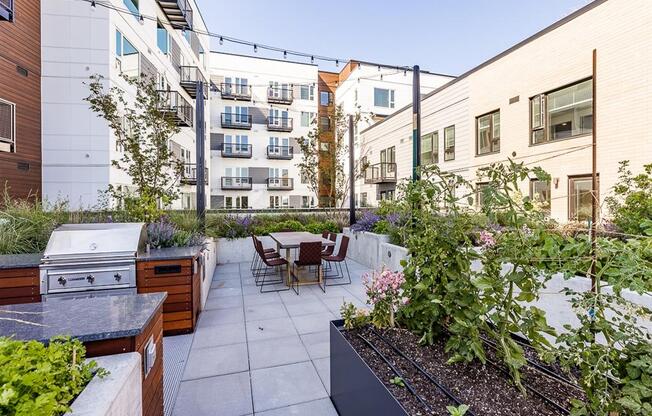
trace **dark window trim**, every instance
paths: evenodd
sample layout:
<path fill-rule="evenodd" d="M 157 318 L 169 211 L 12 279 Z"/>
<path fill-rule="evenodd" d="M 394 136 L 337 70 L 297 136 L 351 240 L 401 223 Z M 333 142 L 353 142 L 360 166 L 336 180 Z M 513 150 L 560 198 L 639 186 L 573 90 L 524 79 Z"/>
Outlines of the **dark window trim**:
<path fill-rule="evenodd" d="M 439 137 L 438 130 L 434 130 L 421 136 L 421 145 L 423 145 L 423 139 L 430 136 L 431 140 L 431 155 L 433 160 L 430 164 L 439 164 L 439 146 L 438 148 L 439 142 Z M 421 151 L 422 155 L 425 152 Z"/>
<path fill-rule="evenodd" d="M 478 138 L 479 140 L 478 120 L 483 117 L 497 113 L 500 115 L 500 108 L 496 108 L 498 109 L 493 110 L 480 115 L 476 116 L 475 121 L 475 156 L 478 157 L 483 156 L 500 153 L 500 149 L 496 151 L 492 151 L 483 153 L 479 153 Z M 494 140 L 493 135 L 493 116 L 490 120 L 490 126 L 491 138 L 492 142 Z M 493 148 L 493 143 L 489 146 Z M 500 134 L 497 139 L 500 140 Z"/>
<path fill-rule="evenodd" d="M 15 7 L 14 0 L 9 0 L 9 4 L 6 6 L 2 4 L 0 4 L 0 16 L 1 20 L 5 20 L 9 22 L 13 22 L 14 18 Z"/>
<path fill-rule="evenodd" d="M 491 182 L 484 181 L 482 182 L 476 182 L 475 186 L 476 188 L 475 195 L 475 199 L 474 206 L 477 208 L 483 208 L 480 204 L 480 200 L 479 196 L 481 193 L 479 188 L 482 186 L 489 186 Z"/>
<path fill-rule="evenodd" d="M 571 200 L 572 193 L 571 184 L 573 180 L 580 179 L 587 179 L 592 180 L 592 174 L 591 173 L 587 174 L 583 174 L 567 175 L 567 217 L 569 221 L 579 221 L 572 217 L 571 216 L 571 208 L 572 198 Z M 597 173 L 598 188 L 597 189 L 597 198 L 599 202 L 600 196 L 600 175 L 601 174 Z M 599 210 L 598 215 L 599 217 Z"/>
<path fill-rule="evenodd" d="M 443 143 L 444 161 L 451 161 L 455 160 L 456 136 L 455 127 L 454 123 L 453 125 L 448 126 L 443 129 Z M 452 127 L 453 129 L 454 134 L 453 138 L 454 140 L 452 148 L 453 152 L 453 157 L 451 158 L 447 158 L 446 130 Z"/>
<path fill-rule="evenodd" d="M 17 133 L 16 134 L 17 126 L 16 127 L 17 119 L 17 107 L 16 103 L 0 98 L 0 103 L 4 104 L 9 106 L 11 113 L 10 118 L 11 126 L 11 137 L 9 138 L 10 142 L 4 141 L 0 142 L 9 146 L 9 150 L 5 152 L 0 150 L 0 152 L 5 153 L 16 153 L 16 149 Z"/>
<path fill-rule="evenodd" d="M 537 182 L 541 182 L 546 183 L 548 184 L 550 200 L 548 202 L 547 200 L 548 206 L 545 210 L 549 215 L 552 209 L 552 183 L 549 181 L 542 181 L 536 178 L 529 180 L 529 195 L 531 202 L 534 198 L 534 184 Z"/>

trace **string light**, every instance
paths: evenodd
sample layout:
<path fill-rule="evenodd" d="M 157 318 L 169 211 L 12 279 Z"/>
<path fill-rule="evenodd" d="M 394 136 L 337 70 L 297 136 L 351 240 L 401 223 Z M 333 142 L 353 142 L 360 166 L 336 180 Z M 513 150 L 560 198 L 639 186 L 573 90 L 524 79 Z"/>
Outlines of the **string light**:
<path fill-rule="evenodd" d="M 91 3 L 91 7 L 96 8 L 96 4 L 95 0 L 92 0 Z"/>
<path fill-rule="evenodd" d="M 335 63 L 336 67 L 339 67 L 339 60 L 336 60 Z"/>
<path fill-rule="evenodd" d="M 314 63 L 314 58 L 315 60 L 314 56 L 311 56 L 311 64 Z"/>
<path fill-rule="evenodd" d="M 254 49 L 254 53 L 257 53 L 258 52 L 258 48 L 257 44 L 254 44 L 253 47 Z"/>
<path fill-rule="evenodd" d="M 223 45 L 224 41 L 222 36 L 220 36 L 219 39 L 219 44 L 222 45 Z"/>
<path fill-rule="evenodd" d="M 284 58 L 285 59 L 287 59 L 287 51 L 285 51 L 283 52 Z"/>

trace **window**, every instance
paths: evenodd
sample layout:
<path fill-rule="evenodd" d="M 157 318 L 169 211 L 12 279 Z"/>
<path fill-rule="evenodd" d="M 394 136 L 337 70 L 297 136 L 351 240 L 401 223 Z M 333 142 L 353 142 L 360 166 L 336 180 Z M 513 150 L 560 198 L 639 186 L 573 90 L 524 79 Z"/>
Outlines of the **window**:
<path fill-rule="evenodd" d="M 15 120 L 16 116 L 15 111 L 15 104 L 0 99 L 0 151 L 5 152 L 15 152 Z"/>
<path fill-rule="evenodd" d="M 584 176 L 569 177 L 569 220 L 584 221 L 591 219 L 592 211 L 592 179 L 590 175 L 582 175 Z"/>
<path fill-rule="evenodd" d="M 139 0 L 124 0 L 124 3 L 129 11 L 133 14 L 135 15 L 139 15 Z"/>
<path fill-rule="evenodd" d="M 477 183 L 476 186 L 476 207 L 480 208 L 483 207 L 484 203 L 484 198 L 485 190 L 488 188 L 489 184 L 487 183 Z"/>
<path fill-rule="evenodd" d="M 319 117 L 320 123 L 320 129 L 327 131 L 331 130 L 330 129 L 330 118 L 327 116 L 321 116 Z"/>
<path fill-rule="evenodd" d="M 321 91 L 320 94 L 320 105 L 323 106 L 329 106 L 331 103 L 331 93 L 326 91 Z"/>
<path fill-rule="evenodd" d="M 229 196 L 228 196 L 226 197 L 225 198 L 225 208 L 229 209 L 233 208 L 233 198 Z"/>
<path fill-rule="evenodd" d="M 392 190 L 388 190 L 384 191 L 381 191 L 380 194 L 380 200 L 393 200 L 394 198 L 394 191 Z"/>
<path fill-rule="evenodd" d="M 310 101 L 314 100 L 314 86 L 312 85 L 301 85 L 300 88 L 300 99 L 303 100 L 310 100 Z"/>
<path fill-rule="evenodd" d="M 7 0 L 3 1 L 0 1 L 0 20 L 4 20 L 11 21 L 13 20 L 13 15 L 14 7 L 13 2 L 12 0 L 6 1 Z"/>
<path fill-rule="evenodd" d="M 541 206 L 543 211 L 549 213 L 551 204 L 551 190 L 550 183 L 546 181 L 541 181 L 536 179 L 530 180 L 530 197 L 532 201 Z"/>
<path fill-rule="evenodd" d="M 301 115 L 301 126 L 304 127 L 309 127 L 311 124 L 314 117 L 314 113 L 312 112 L 303 112 L 302 110 Z"/>
<path fill-rule="evenodd" d="M 364 192 L 362 193 L 361 194 L 361 201 L 360 206 L 363 207 L 367 207 L 368 201 L 367 194 L 368 193 Z"/>
<path fill-rule="evenodd" d="M 379 107 L 390 108 L 394 108 L 395 91 L 393 90 L 378 88 L 374 88 L 374 106 Z"/>
<path fill-rule="evenodd" d="M 328 152 L 330 149 L 330 143 L 326 142 L 320 142 L 320 151 L 324 152 Z"/>
<path fill-rule="evenodd" d="M 139 77 L 139 51 L 124 37 L 120 31 L 116 30 L 116 53 L 118 68 L 122 74 L 131 77 Z"/>
<path fill-rule="evenodd" d="M 167 30 L 163 26 L 159 21 L 157 24 L 157 43 L 159 50 L 165 54 L 169 54 L 169 39 Z"/>
<path fill-rule="evenodd" d="M 450 161 L 455 159 L 455 126 L 449 126 L 444 129 L 444 161 Z"/>
<path fill-rule="evenodd" d="M 498 152 L 500 151 L 500 111 L 497 111 L 481 116 L 476 119 L 476 155 L 480 155 Z"/>
<path fill-rule="evenodd" d="M 434 132 L 421 137 L 421 165 L 426 165 L 436 163 L 438 163 L 438 132 Z"/>
<path fill-rule="evenodd" d="M 184 30 L 186 29 L 182 30 L 182 33 L 184 37 L 190 46 L 192 47 L 192 40 L 191 33 L 193 33 L 189 30 Z"/>
<path fill-rule="evenodd" d="M 592 80 L 588 79 L 546 94 L 540 94 L 530 99 L 531 144 L 538 144 L 592 133 L 593 116 L 592 111 Z"/>

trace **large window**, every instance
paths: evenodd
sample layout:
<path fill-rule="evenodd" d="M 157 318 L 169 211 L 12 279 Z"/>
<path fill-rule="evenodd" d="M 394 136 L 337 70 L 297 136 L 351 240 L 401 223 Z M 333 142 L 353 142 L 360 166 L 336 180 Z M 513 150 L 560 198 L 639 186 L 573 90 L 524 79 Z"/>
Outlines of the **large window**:
<path fill-rule="evenodd" d="M 321 91 L 319 97 L 320 95 L 320 105 L 323 106 L 329 106 L 331 103 L 331 93 L 327 91 Z"/>
<path fill-rule="evenodd" d="M 444 128 L 444 161 L 450 161 L 455 159 L 455 125 Z"/>
<path fill-rule="evenodd" d="M 0 0 L 0 20 L 4 20 L 11 21 L 13 20 L 14 5 L 12 0 Z"/>
<path fill-rule="evenodd" d="M 15 104 L 0 99 L 0 151 L 5 152 L 15 152 Z"/>
<path fill-rule="evenodd" d="M 122 74 L 131 77 L 139 77 L 139 51 L 124 37 L 120 31 L 116 30 L 116 55 L 118 68 Z"/>
<path fill-rule="evenodd" d="M 592 210 L 592 179 L 590 175 L 582 175 L 584 176 L 569 177 L 569 220 L 585 221 L 591 218 Z"/>
<path fill-rule="evenodd" d="M 157 45 L 160 51 L 165 54 L 169 54 L 169 40 L 168 33 L 164 26 L 159 22 L 157 24 Z"/>
<path fill-rule="evenodd" d="M 314 86 L 312 85 L 301 85 L 300 88 L 300 99 L 303 100 L 314 100 Z"/>
<path fill-rule="evenodd" d="M 303 112 L 302 110 L 301 115 L 301 126 L 304 127 L 309 127 L 311 124 L 314 118 L 314 113 L 312 112 Z"/>
<path fill-rule="evenodd" d="M 544 212 L 550 213 L 551 201 L 551 189 L 550 182 L 534 179 L 530 181 L 530 196 L 531 200 L 540 205 Z"/>
<path fill-rule="evenodd" d="M 394 108 L 395 104 L 394 100 L 395 98 L 395 92 L 394 90 L 378 88 L 374 88 L 374 106 L 379 107 L 390 108 Z"/>
<path fill-rule="evenodd" d="M 330 122 L 330 117 L 326 116 L 320 116 L 319 119 L 319 125 L 321 130 L 326 131 L 330 131 L 331 127 Z"/>
<path fill-rule="evenodd" d="M 134 14 L 137 15 L 139 14 L 139 0 L 124 0 L 124 3 L 129 11 Z"/>
<path fill-rule="evenodd" d="M 438 132 L 434 132 L 421 137 L 421 164 L 426 165 L 436 163 L 438 163 Z"/>
<path fill-rule="evenodd" d="M 531 128 L 531 144 L 537 144 L 574 137 L 592 133 L 593 120 L 592 107 L 592 80 L 589 79 L 546 94 L 537 95 L 530 100 Z"/>
<path fill-rule="evenodd" d="M 500 151 L 500 111 L 496 111 L 491 113 L 481 116 L 476 119 L 476 154 L 480 155 L 498 152 Z"/>

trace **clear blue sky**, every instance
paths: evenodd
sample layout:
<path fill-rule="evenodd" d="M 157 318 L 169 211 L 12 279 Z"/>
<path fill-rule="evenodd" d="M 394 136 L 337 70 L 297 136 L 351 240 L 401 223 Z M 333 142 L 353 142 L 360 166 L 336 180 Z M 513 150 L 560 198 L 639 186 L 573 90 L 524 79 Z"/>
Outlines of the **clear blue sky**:
<path fill-rule="evenodd" d="M 351 58 L 401 66 L 419 64 L 423 70 L 458 75 L 583 6 L 589 0 L 377 0 L 332 0 L 328 1 L 300 0 L 278 0 L 274 1 L 252 0 L 229 2 L 222 0 L 197 0 L 210 31 L 233 37 L 299 51 L 340 58 Z M 221 47 L 216 40 L 212 43 L 212 50 L 238 53 L 253 54 L 253 47 L 244 48 L 225 42 Z M 280 53 L 266 53 L 259 50 L 259 55 L 282 58 Z M 320 63 L 323 69 L 331 70 L 335 67 Z"/>

